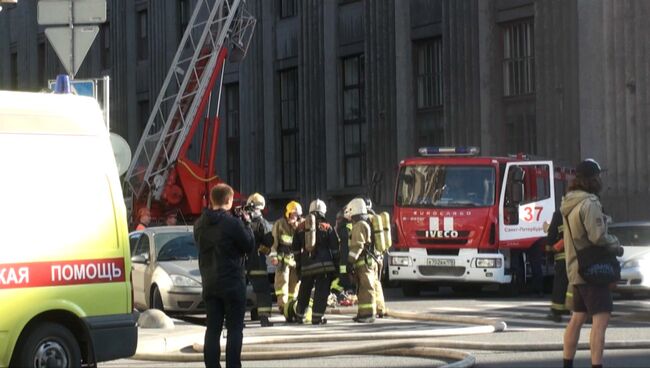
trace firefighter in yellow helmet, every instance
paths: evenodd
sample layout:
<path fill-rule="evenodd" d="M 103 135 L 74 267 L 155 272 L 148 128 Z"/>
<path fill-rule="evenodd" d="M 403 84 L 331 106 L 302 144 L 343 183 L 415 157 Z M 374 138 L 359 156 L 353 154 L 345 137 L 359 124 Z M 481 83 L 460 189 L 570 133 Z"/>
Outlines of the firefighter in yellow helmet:
<path fill-rule="evenodd" d="M 291 201 L 286 206 L 284 216 L 275 222 L 272 229 L 272 234 L 274 239 L 270 254 L 269 255 L 271 262 L 276 268 L 274 284 L 278 307 L 281 313 L 287 317 L 287 313 L 285 313 L 285 305 L 291 300 L 296 299 L 299 286 L 299 279 L 296 267 L 296 259 L 292 251 L 293 236 L 297 227 L 302 221 L 302 207 L 297 201 Z"/>
<path fill-rule="evenodd" d="M 266 256 L 270 251 L 273 244 L 272 230 L 272 226 L 263 216 L 261 211 L 265 208 L 265 199 L 260 193 L 254 193 L 248 197 L 246 204 L 246 209 L 250 216 L 251 220 L 250 225 L 254 235 L 255 241 L 255 246 L 247 256 L 246 262 L 248 278 L 256 295 L 256 301 L 255 306 L 251 311 L 251 320 L 257 319 L 255 315 L 259 318 L 261 327 L 274 326 L 269 320 L 272 310 L 271 289 L 267 271 Z"/>
<path fill-rule="evenodd" d="M 371 323 L 375 321 L 376 305 L 376 293 L 375 288 L 377 277 L 377 262 L 371 248 L 371 238 L 372 234 L 368 219 L 367 208 L 364 200 L 360 198 L 355 198 L 348 205 L 345 212 L 350 216 L 353 224 L 349 245 L 348 262 L 353 268 L 354 277 L 357 285 L 358 311 L 354 321 L 362 323 Z"/>

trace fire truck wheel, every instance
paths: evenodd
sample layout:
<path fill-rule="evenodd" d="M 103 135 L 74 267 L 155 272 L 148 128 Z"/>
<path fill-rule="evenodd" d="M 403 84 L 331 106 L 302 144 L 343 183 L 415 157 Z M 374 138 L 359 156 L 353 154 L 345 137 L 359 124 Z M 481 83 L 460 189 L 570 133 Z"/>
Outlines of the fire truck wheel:
<path fill-rule="evenodd" d="M 516 297 L 522 292 L 525 285 L 525 271 L 522 256 L 518 255 L 512 259 L 511 263 L 512 281 L 508 284 L 501 284 L 499 287 L 499 291 L 502 296 L 509 297 Z"/>
<path fill-rule="evenodd" d="M 402 284 L 402 291 L 404 296 L 407 297 L 419 297 L 421 289 L 419 284 L 415 282 L 405 282 L 403 283 Z"/>

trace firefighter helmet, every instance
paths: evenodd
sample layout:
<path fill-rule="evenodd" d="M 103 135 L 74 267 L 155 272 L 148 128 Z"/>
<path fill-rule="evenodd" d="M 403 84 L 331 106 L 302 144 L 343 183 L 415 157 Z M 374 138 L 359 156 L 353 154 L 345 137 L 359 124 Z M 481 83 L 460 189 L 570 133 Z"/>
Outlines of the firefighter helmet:
<path fill-rule="evenodd" d="M 325 216 L 327 210 L 326 205 L 323 200 L 317 199 L 313 201 L 312 201 L 309 207 L 309 211 L 310 213 L 314 212 L 318 212 L 320 215 Z"/>
<path fill-rule="evenodd" d="M 350 202 L 346 208 L 346 212 L 348 212 L 350 217 L 357 215 L 367 215 L 367 207 L 365 201 L 361 198 L 356 198 L 351 201 Z"/>
<path fill-rule="evenodd" d="M 262 195 L 258 193 L 254 193 L 248 197 L 246 204 L 248 205 L 252 205 L 255 209 L 259 210 L 263 210 L 265 207 L 265 199 Z"/>
<path fill-rule="evenodd" d="M 295 213 L 299 216 L 303 215 L 302 214 L 302 209 L 301 205 L 297 202 L 296 201 L 292 201 L 287 204 L 285 211 L 285 217 L 289 217 L 291 213 Z"/>

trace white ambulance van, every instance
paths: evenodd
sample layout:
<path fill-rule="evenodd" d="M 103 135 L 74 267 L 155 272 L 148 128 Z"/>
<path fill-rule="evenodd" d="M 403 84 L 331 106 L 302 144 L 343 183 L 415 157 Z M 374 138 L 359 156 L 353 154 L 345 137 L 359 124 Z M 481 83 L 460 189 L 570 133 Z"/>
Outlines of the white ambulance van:
<path fill-rule="evenodd" d="M 92 98 L 67 95 L 0 91 L 0 367 L 76 367 L 134 355 L 137 343 L 137 327 L 132 305 L 131 270 L 126 213 L 115 160 L 99 106 Z"/>

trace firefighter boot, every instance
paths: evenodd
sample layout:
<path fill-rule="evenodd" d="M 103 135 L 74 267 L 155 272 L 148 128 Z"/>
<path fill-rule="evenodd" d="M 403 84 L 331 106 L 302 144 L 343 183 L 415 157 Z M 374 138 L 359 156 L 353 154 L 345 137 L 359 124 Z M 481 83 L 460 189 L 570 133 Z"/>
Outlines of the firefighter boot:
<path fill-rule="evenodd" d="M 375 318 L 373 316 L 361 317 L 358 316 L 353 318 L 353 321 L 359 323 L 373 323 L 375 322 Z"/>
<path fill-rule="evenodd" d="M 327 323 L 327 319 L 325 318 L 314 318 L 316 319 L 312 319 L 311 324 L 314 325 L 323 325 Z"/>
<path fill-rule="evenodd" d="M 272 327 L 274 324 L 271 322 L 267 316 L 260 316 L 260 323 L 261 327 Z"/>

